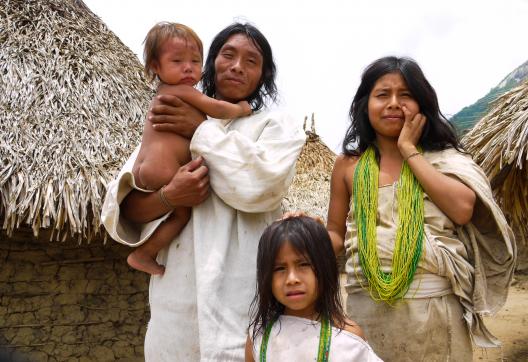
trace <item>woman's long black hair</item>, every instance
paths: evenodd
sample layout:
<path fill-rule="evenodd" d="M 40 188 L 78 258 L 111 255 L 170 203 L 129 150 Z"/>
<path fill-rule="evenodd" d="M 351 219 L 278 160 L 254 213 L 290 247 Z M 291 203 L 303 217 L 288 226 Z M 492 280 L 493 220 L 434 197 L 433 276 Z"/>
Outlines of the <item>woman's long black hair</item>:
<path fill-rule="evenodd" d="M 217 34 L 211 44 L 204 67 L 204 71 L 202 77 L 202 82 L 203 92 L 210 97 L 215 97 L 216 93 L 215 74 L 215 61 L 221 49 L 231 36 L 238 34 L 242 34 L 252 41 L 256 48 L 260 51 L 263 58 L 262 71 L 261 79 L 259 84 L 253 93 L 249 95 L 246 101 L 251 104 L 253 110 L 256 111 L 260 109 L 265 105 L 267 100 L 276 101 L 278 95 L 277 88 L 275 81 L 276 75 L 276 66 L 273 59 L 272 50 L 269 43 L 263 34 L 254 26 L 250 24 L 235 23 L 230 25 Z"/>
<path fill-rule="evenodd" d="M 318 296 L 316 301 L 315 310 L 319 317 L 328 318 L 332 323 L 340 328 L 344 328 L 346 321 L 342 306 L 339 285 L 339 274 L 336 259 L 328 232 L 322 224 L 309 217 L 301 216 L 277 221 L 266 228 L 259 242 L 257 257 L 257 284 L 256 293 L 250 307 L 250 330 L 253 329 L 252 341 L 259 333 L 263 333 L 266 327 L 284 312 L 284 306 L 276 300 L 272 292 L 272 279 L 276 256 L 282 245 L 289 243 L 299 254 L 304 255 L 311 264 L 317 280 Z"/>
<path fill-rule="evenodd" d="M 342 150 L 345 155 L 359 156 L 374 142 L 376 135 L 370 123 L 368 116 L 368 102 L 369 96 L 376 82 L 383 76 L 390 73 L 400 73 L 405 81 L 410 92 L 418 104 L 421 112 L 427 118 L 419 143 L 425 151 L 442 150 L 452 147 L 460 151 L 462 150 L 454 128 L 440 111 L 438 100 L 435 90 L 430 84 L 419 66 L 413 59 L 388 56 L 377 60 L 370 64 L 363 72 L 360 85 L 357 90 L 350 108 L 349 115 L 351 123 L 346 133 L 342 146 Z"/>

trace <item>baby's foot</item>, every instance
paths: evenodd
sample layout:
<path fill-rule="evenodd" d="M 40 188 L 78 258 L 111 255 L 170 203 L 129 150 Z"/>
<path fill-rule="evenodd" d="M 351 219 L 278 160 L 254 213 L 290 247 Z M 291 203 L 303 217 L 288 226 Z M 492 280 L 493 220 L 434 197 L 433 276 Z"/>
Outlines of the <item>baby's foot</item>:
<path fill-rule="evenodd" d="M 144 253 L 140 253 L 136 250 L 130 254 L 127 258 L 127 263 L 133 268 L 137 270 L 145 272 L 152 275 L 160 275 L 164 274 L 165 268 L 164 266 L 158 264 L 155 259 Z"/>

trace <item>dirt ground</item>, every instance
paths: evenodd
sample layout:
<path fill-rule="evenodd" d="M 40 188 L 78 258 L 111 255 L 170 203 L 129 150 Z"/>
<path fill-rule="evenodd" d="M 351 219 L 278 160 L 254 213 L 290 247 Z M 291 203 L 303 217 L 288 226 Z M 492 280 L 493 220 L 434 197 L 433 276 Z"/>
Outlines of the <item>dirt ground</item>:
<path fill-rule="evenodd" d="M 492 349 L 476 349 L 474 353 L 474 362 L 491 361 L 528 361 L 528 273 L 516 274 L 512 285 L 510 289 L 507 302 L 498 314 L 493 317 L 484 319 L 488 328 L 503 344 L 502 348 Z"/>

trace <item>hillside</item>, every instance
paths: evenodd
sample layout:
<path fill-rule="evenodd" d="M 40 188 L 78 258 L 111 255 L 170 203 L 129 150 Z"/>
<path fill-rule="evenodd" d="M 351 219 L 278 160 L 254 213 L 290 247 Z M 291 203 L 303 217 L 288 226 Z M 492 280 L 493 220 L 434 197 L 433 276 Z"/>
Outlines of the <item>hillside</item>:
<path fill-rule="evenodd" d="M 464 133 L 475 125 L 487 112 L 491 103 L 501 95 L 519 84 L 523 81 L 528 79 L 528 61 L 518 67 L 505 77 L 497 86 L 493 88 L 483 97 L 478 100 L 473 104 L 464 108 L 453 116 L 450 120 L 456 127 L 460 131 Z"/>

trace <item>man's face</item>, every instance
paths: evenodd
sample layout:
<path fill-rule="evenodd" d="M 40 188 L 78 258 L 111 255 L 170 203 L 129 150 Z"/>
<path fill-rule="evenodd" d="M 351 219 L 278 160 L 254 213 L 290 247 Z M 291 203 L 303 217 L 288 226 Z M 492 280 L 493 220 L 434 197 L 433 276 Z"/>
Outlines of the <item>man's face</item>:
<path fill-rule="evenodd" d="M 217 98 L 223 100 L 231 102 L 237 102 L 245 99 L 255 91 L 260 86 L 262 73 L 263 59 L 261 52 L 249 38 L 243 34 L 235 34 L 228 38 L 220 50 L 215 60 L 215 76 L 216 94 Z"/>

